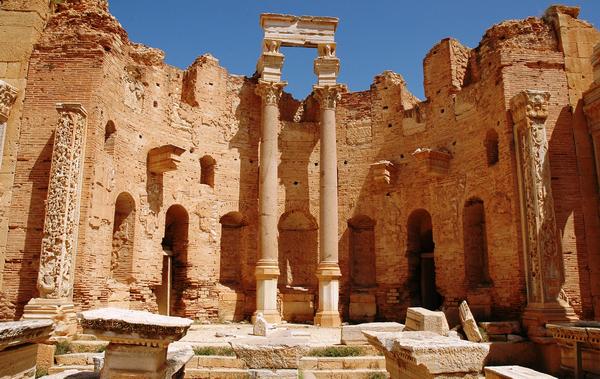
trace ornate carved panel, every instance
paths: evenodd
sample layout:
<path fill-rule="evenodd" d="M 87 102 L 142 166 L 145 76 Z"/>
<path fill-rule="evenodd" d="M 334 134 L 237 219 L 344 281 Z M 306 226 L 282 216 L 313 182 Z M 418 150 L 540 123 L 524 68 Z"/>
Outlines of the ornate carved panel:
<path fill-rule="evenodd" d="M 87 119 L 87 115 L 81 104 L 57 104 L 57 109 L 59 113 L 59 121 L 55 134 L 44 224 L 44 234 L 41 251 L 39 273 L 37 286 L 41 297 L 51 299 L 68 298 L 72 297 L 73 283 L 73 273 L 77 242 L 82 179 Z"/>

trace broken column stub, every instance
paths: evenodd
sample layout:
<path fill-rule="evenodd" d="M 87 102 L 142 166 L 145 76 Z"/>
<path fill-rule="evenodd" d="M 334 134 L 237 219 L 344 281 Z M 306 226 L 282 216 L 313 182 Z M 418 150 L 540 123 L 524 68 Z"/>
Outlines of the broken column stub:
<path fill-rule="evenodd" d="M 182 338 L 192 324 L 192 320 L 177 317 L 163 316 L 141 311 L 135 311 L 112 308 L 104 308 L 79 313 L 79 319 L 84 333 L 94 335 L 110 342 L 106 349 L 104 364 L 100 378 L 125 377 L 133 376 L 148 378 L 165 378 L 168 371 L 167 352 L 169 344 Z"/>
<path fill-rule="evenodd" d="M 433 311 L 419 307 L 411 307 L 407 309 L 407 313 L 405 327 L 405 331 L 429 331 L 444 336 L 448 335 L 449 327 L 444 313 L 440 311 Z"/>
<path fill-rule="evenodd" d="M 386 356 L 386 368 L 392 379 L 450 378 L 479 378 L 482 371 L 485 359 L 489 352 L 490 346 L 442 336 L 432 332 L 421 332 L 383 333 L 371 332 L 363 332 L 370 344 Z"/>
<path fill-rule="evenodd" d="M 36 378 L 36 363 L 38 346 L 37 343 L 48 339 L 53 330 L 53 322 L 50 320 L 29 320 L 25 321 L 16 321 L 0 323 L 0 378 Z"/>
<path fill-rule="evenodd" d="M 466 301 L 462 301 L 459 307 L 459 314 L 462 327 L 469 341 L 474 342 L 482 342 L 483 338 L 479 330 L 472 313 Z"/>

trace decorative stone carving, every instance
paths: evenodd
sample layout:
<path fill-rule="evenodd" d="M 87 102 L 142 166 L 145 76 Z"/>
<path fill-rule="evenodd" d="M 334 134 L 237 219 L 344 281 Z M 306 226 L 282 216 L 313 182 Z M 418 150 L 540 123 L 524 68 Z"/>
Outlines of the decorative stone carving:
<path fill-rule="evenodd" d="M 285 82 L 274 82 L 266 81 L 261 79 L 258 83 L 255 90 L 256 94 L 260 96 L 262 100 L 264 105 L 278 105 L 279 100 L 281 97 L 283 89 L 287 83 Z"/>
<path fill-rule="evenodd" d="M 257 313 L 257 314 L 254 321 L 253 330 L 253 334 L 256 336 L 262 336 L 266 337 L 268 334 L 269 329 L 271 329 L 271 326 L 264 317 L 262 313 Z"/>
<path fill-rule="evenodd" d="M 556 224 L 551 185 L 550 165 L 548 159 L 548 143 L 546 134 L 545 123 L 548 113 L 548 102 L 551 95 L 547 92 L 527 90 L 516 95 L 511 101 L 511 110 L 514 123 L 514 131 L 519 169 L 518 176 L 523 219 L 522 226 L 526 266 L 526 280 L 529 309 L 533 305 L 536 311 L 549 314 L 545 321 L 537 316 L 524 316 L 524 325 L 543 323 L 554 320 L 564 320 L 575 316 L 573 310 L 559 297 L 565 277 Z M 529 329 L 530 336 L 535 327 Z M 526 322 L 526 317 L 533 320 Z M 538 330 L 537 335 L 542 333 Z"/>
<path fill-rule="evenodd" d="M 36 377 L 36 361 L 38 348 L 37 343 L 47 339 L 52 331 L 52 322 L 48 320 L 34 320 L 32 321 L 24 321 L 6 322 L 0 323 L 0 378 L 23 378 L 32 379 Z"/>
<path fill-rule="evenodd" d="M 440 311 L 433 311 L 420 307 L 408 307 L 407 312 L 405 326 L 405 331 L 427 331 L 436 333 L 443 336 L 448 335 L 449 327 L 447 320 L 444 313 Z"/>
<path fill-rule="evenodd" d="M 572 323 L 546 324 L 546 326 L 558 344 L 561 350 L 561 368 L 570 374 L 569 377 L 593 377 L 600 376 L 600 322 L 590 321 L 581 321 Z M 581 360 L 578 362 L 577 356 L 581 356 Z"/>
<path fill-rule="evenodd" d="M 79 209 L 80 203 L 87 118 L 86 112 L 80 104 L 57 104 L 57 109 L 59 113 L 59 123 L 55 133 L 44 225 L 44 232 L 37 285 L 41 298 L 55 299 L 72 297 L 74 268 L 79 220 Z"/>
<path fill-rule="evenodd" d="M 321 109 L 335 109 L 337 104 L 341 99 L 342 93 L 346 92 L 346 87 L 340 83 L 335 85 L 315 86 L 313 88 L 316 100 L 319 102 Z"/>
<path fill-rule="evenodd" d="M 5 123 L 8 119 L 11 109 L 17 97 L 17 89 L 4 81 L 0 80 L 0 124 Z"/>
<path fill-rule="evenodd" d="M 315 47 L 322 44 L 330 44 L 334 43 L 334 38 L 339 19 L 332 17 L 298 16 L 279 14 L 265 13 L 260 15 L 260 24 L 264 31 L 266 40 L 275 40 L 280 41 L 282 46 Z"/>

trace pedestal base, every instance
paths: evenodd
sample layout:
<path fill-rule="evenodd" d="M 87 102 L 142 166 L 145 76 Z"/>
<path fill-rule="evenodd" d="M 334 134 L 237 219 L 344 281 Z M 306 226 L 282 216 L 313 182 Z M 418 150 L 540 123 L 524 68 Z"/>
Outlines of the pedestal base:
<path fill-rule="evenodd" d="M 341 273 L 337 264 L 338 263 L 321 263 L 317 275 L 319 282 L 319 308 L 314 320 L 314 324 L 324 327 L 337 327 L 341 325 L 341 320 L 338 309 L 339 297 L 339 277 L 341 277 Z"/>
<path fill-rule="evenodd" d="M 165 378 L 165 373 L 167 369 L 167 346 L 155 347 L 118 344 L 111 342 L 108 346 L 105 353 L 104 366 L 101 371 L 100 378 L 115 378 L 136 377 L 154 379 Z"/>
<path fill-rule="evenodd" d="M 256 269 L 255 273 L 256 277 L 256 310 L 253 315 L 252 322 L 254 323 L 257 314 L 261 312 L 268 323 L 281 323 L 281 316 L 279 311 L 277 308 L 277 285 L 279 273 L 279 269 L 276 262 L 260 262 Z"/>
<path fill-rule="evenodd" d="M 555 343 L 550 332 L 545 328 L 545 324 L 552 323 L 570 322 L 579 320 L 573 309 L 569 306 L 556 302 L 557 303 L 533 304 L 529 304 L 526 308 L 522 316 L 523 325 L 530 339 L 537 343 Z"/>
<path fill-rule="evenodd" d="M 54 330 L 49 340 L 60 342 L 71 338 L 77 333 L 77 321 L 76 314 L 73 303 L 69 300 L 65 299 L 54 299 L 32 298 L 24 308 L 23 320 L 46 319 L 54 321 Z"/>

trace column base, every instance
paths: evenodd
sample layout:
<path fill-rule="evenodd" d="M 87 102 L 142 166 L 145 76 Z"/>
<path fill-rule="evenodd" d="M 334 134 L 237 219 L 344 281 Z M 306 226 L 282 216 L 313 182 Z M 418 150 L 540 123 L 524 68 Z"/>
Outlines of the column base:
<path fill-rule="evenodd" d="M 570 322 L 578 320 L 578 318 L 572 307 L 558 301 L 553 303 L 543 303 L 529 304 L 525 309 L 522 316 L 522 322 L 527 334 L 532 341 L 539 343 L 553 343 L 554 341 L 551 335 L 544 326 L 549 323 Z"/>
<path fill-rule="evenodd" d="M 341 326 L 341 320 L 338 309 L 339 297 L 339 278 L 341 277 L 341 273 L 337 263 L 322 262 L 318 268 L 317 276 L 319 280 L 319 309 L 314 319 L 314 324 L 324 327 L 337 327 Z"/>
<path fill-rule="evenodd" d="M 23 320 L 42 319 L 48 319 L 54 321 L 54 330 L 50 337 L 50 341 L 59 342 L 71 339 L 77 332 L 77 321 L 76 314 L 73 303 L 69 300 L 65 299 L 54 299 L 32 298 L 24 308 Z"/>
<path fill-rule="evenodd" d="M 279 273 L 277 262 L 264 262 L 259 261 L 255 271 L 256 279 L 256 310 L 252 317 L 252 323 L 254 323 L 257 314 L 262 313 L 264 318 L 270 323 L 281 323 L 281 316 L 279 311 L 277 308 L 277 285 Z"/>

